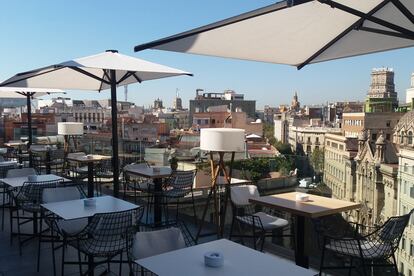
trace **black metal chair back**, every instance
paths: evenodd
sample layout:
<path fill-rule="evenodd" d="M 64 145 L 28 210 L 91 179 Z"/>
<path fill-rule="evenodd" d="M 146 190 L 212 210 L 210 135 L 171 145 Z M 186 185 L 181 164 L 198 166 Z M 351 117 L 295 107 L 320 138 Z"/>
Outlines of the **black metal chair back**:
<path fill-rule="evenodd" d="M 194 181 L 195 173 L 196 172 L 192 170 L 190 171 L 175 171 L 168 180 L 167 183 L 167 189 L 171 189 L 169 191 L 169 196 L 173 196 L 175 195 L 180 196 L 184 196 L 183 192 L 190 192 L 192 189 Z"/>
<path fill-rule="evenodd" d="M 6 164 L 0 165 L 0 178 L 6 178 L 7 176 L 7 172 L 12 169 L 15 169 L 17 166 L 17 164 L 13 163 L 9 163 L 11 164 Z"/>
<path fill-rule="evenodd" d="M 381 241 L 388 244 L 392 246 L 392 254 L 398 248 L 400 240 L 402 237 L 404 231 L 409 222 L 411 214 L 414 212 L 414 209 L 409 212 L 409 213 L 405 215 L 392 217 L 387 220 L 378 230 L 373 233 L 374 239 Z"/>
<path fill-rule="evenodd" d="M 43 201 L 42 200 L 43 189 L 50 188 L 54 188 L 60 185 L 62 185 L 63 181 L 63 179 L 58 179 L 58 180 L 30 182 L 30 181 L 25 182 L 19 191 L 17 195 L 17 198 L 21 198 L 25 201 L 30 202 L 35 204 L 39 204 Z"/>
<path fill-rule="evenodd" d="M 128 246 L 130 246 L 132 242 L 132 238 L 130 234 L 130 230 L 132 227 L 137 225 L 143 213 L 143 209 L 142 207 L 135 209 L 121 212 L 109 213 L 102 213 L 94 215 L 91 221 L 80 236 L 90 237 L 85 239 L 78 239 L 81 251 L 88 252 L 94 252 L 99 256 L 110 256 L 126 250 Z"/>
<path fill-rule="evenodd" d="M 7 175 L 6 177 L 10 178 L 17 177 L 25 177 L 31 175 L 37 175 L 37 173 L 35 169 L 31 168 L 23 168 L 17 169 L 16 168 L 8 170 Z"/>

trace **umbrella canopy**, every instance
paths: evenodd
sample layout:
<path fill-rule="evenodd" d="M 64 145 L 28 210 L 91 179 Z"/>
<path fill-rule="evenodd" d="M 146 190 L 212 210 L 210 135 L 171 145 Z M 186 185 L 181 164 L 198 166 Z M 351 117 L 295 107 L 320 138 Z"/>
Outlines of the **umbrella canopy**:
<path fill-rule="evenodd" d="M 27 98 L 28 94 L 31 98 L 36 98 L 54 93 L 65 93 L 65 91 L 60 89 L 54 89 L 36 88 L 14 87 L 0 87 L 0 98 Z"/>
<path fill-rule="evenodd" d="M 20 73 L 1 83 L 0 86 L 29 87 L 39 87 L 99 91 L 111 88 L 111 94 L 112 139 L 112 150 L 113 154 L 112 158 L 114 186 L 114 196 L 118 196 L 119 192 L 119 167 L 118 144 L 117 111 L 117 102 L 116 87 L 133 83 L 162 78 L 183 75 L 192 75 L 191 73 L 132 57 L 120 54 L 115 50 L 109 50 L 103 53 L 67 61 L 60 63 L 26 72 Z M 93 185 L 89 185 L 88 190 L 88 196 L 93 196 Z"/>
<path fill-rule="evenodd" d="M 111 88 L 111 83 L 110 70 L 114 70 L 116 86 L 120 86 L 149 80 L 182 75 L 193 75 L 190 73 L 133 57 L 120 54 L 118 52 L 110 50 L 105 52 L 60 63 L 18 74 L 0 84 L 0 86 L 33 87 L 41 87 L 80 90 L 88 90 L 99 91 Z"/>
<path fill-rule="evenodd" d="M 347 57 L 414 46 L 414 0 L 371 0 L 367 1 L 355 0 L 292 0 L 281 2 L 192 30 L 148 43 L 136 46 L 133 50 L 140 51 L 148 48 L 163 50 L 250 60 L 292 65 L 299 69 L 308 64 Z"/>

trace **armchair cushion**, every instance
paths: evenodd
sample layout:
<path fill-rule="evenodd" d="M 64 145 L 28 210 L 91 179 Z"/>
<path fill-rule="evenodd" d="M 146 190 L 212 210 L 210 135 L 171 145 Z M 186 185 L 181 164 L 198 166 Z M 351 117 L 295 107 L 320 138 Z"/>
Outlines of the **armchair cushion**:
<path fill-rule="evenodd" d="M 132 254 L 135 259 L 140 259 L 179 249 L 186 247 L 185 241 L 183 236 L 181 230 L 177 228 L 168 228 L 168 229 L 146 232 L 140 232 L 136 233 L 134 239 L 132 249 Z"/>
<path fill-rule="evenodd" d="M 88 220 L 85 218 L 81 219 L 69 220 L 58 220 L 56 223 L 62 233 L 63 233 L 70 236 L 74 236 L 82 231 L 88 224 Z"/>
<path fill-rule="evenodd" d="M 240 216 L 236 216 L 237 220 L 238 220 L 243 223 L 251 225 L 257 227 L 261 227 L 262 225 L 264 230 L 271 230 L 285 227 L 289 225 L 289 222 L 285 219 L 270 215 L 266 213 L 262 212 L 257 212 L 252 215 Z M 260 219 L 261 225 L 257 222 L 255 224 L 254 220 L 252 216 L 256 217 Z"/>
<path fill-rule="evenodd" d="M 369 241 L 360 240 L 361 249 L 362 257 L 366 259 L 376 259 L 380 258 L 387 257 L 388 253 L 392 251 L 392 245 L 389 243 L 384 243 Z M 328 249 L 338 253 L 350 256 L 361 257 L 360 251 L 357 239 L 351 239 L 347 240 L 345 239 L 341 240 L 333 240 L 325 246 Z"/>

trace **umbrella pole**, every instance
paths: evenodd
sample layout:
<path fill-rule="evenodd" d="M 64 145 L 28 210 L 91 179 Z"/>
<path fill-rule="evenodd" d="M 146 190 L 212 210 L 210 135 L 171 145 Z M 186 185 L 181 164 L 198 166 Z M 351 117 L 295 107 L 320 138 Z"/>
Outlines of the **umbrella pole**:
<path fill-rule="evenodd" d="M 32 143 L 32 126 L 31 101 L 31 96 L 34 94 L 30 93 L 28 93 L 26 94 L 27 100 L 27 116 L 28 134 L 28 146 L 27 144 L 28 150 L 29 150 Z M 29 152 L 29 167 L 32 167 L 32 157 L 30 151 Z"/>
<path fill-rule="evenodd" d="M 117 117 L 117 111 L 116 78 L 115 70 L 110 70 L 111 88 L 111 105 L 112 127 L 112 150 L 113 154 L 112 158 L 113 170 L 113 193 L 114 197 L 119 197 L 119 165 L 118 144 L 118 140 Z"/>

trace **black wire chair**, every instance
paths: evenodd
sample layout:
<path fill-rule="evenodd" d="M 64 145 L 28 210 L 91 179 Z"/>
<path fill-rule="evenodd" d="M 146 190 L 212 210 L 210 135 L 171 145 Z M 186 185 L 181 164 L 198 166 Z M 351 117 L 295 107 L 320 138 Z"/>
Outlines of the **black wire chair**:
<path fill-rule="evenodd" d="M 87 178 L 88 174 L 88 167 L 79 165 L 79 162 L 69 160 L 69 157 L 74 156 L 72 157 L 79 155 L 79 156 L 83 156 L 87 155 L 83 152 L 75 152 L 73 153 L 68 153 L 67 157 L 65 161 L 66 162 L 64 166 L 65 168 L 65 177 L 70 179 L 74 182 L 79 183 L 83 183 L 81 184 L 86 185 L 86 180 L 84 184 L 83 181 Z"/>
<path fill-rule="evenodd" d="M 112 160 L 104 160 L 104 161 L 97 163 L 95 167 L 94 179 L 95 185 L 95 191 L 96 191 L 98 195 L 102 195 L 102 186 L 106 184 L 113 184 L 113 169 Z"/>
<path fill-rule="evenodd" d="M 9 178 L 22 177 L 26 177 L 30 175 L 36 175 L 37 173 L 35 169 L 31 168 L 14 168 L 8 170 L 7 173 L 6 177 Z M 8 207 L 11 214 L 12 210 L 10 210 L 16 207 L 13 204 L 13 200 L 14 196 L 18 193 L 18 189 L 14 189 L 12 188 L 6 187 L 7 191 L 6 189 L 8 200 Z M 10 214 L 10 242 L 12 242 L 13 222 L 12 216 Z"/>
<path fill-rule="evenodd" d="M 50 156 L 50 160 L 48 165 L 50 166 L 52 173 L 62 176 L 64 175 L 65 161 L 65 153 L 63 149 L 54 149 L 49 151 Z"/>
<path fill-rule="evenodd" d="M 130 271 L 130 275 L 156 275 L 135 263 L 136 260 L 148 257 L 191 246 L 196 245 L 196 240 L 183 221 L 177 221 L 177 224 L 166 226 L 154 231 L 152 228 L 144 227 L 140 227 L 140 229 L 132 229 L 133 233 L 133 239 L 132 244 L 128 253 L 128 260 Z"/>
<path fill-rule="evenodd" d="M 175 213 L 175 219 L 174 223 L 178 222 L 179 209 L 179 205 L 186 205 L 190 204 L 192 205 L 194 221 L 197 225 L 197 217 L 194 198 L 194 193 L 193 189 L 194 179 L 196 174 L 196 170 L 190 170 L 188 171 L 173 171 L 172 175 L 168 179 L 166 183 L 163 188 L 162 195 L 165 201 L 164 205 L 168 207 L 169 204 L 173 204 L 176 206 Z M 168 209 L 166 212 L 167 220 L 167 224 L 170 224 Z M 184 198 L 190 196 L 191 196 L 190 200 L 184 200 Z"/>
<path fill-rule="evenodd" d="M 367 276 L 366 267 L 393 267 L 396 275 L 399 275 L 395 256 L 395 252 L 399 245 L 400 240 L 414 210 L 413 208 L 407 215 L 391 217 L 381 226 L 376 228 L 370 227 L 355 223 L 351 223 L 354 227 L 354 235 L 342 237 L 328 235 L 322 233 L 323 243 L 319 275 L 322 275 L 322 270 L 333 269 L 348 269 L 350 274 L 353 268 L 357 268 L 353 264 L 354 259 L 360 260 L 363 274 Z M 350 266 L 324 266 L 324 261 L 326 249 L 340 255 L 347 256 L 350 260 Z"/>
<path fill-rule="evenodd" d="M 103 261 L 94 262 L 93 264 L 92 271 L 98 265 L 107 263 L 109 272 L 110 270 L 110 262 L 119 263 L 119 276 L 122 273 L 123 253 L 127 253 L 130 246 L 131 246 L 133 237 L 131 234 L 131 229 L 137 226 L 143 214 L 143 207 L 139 207 L 135 209 L 121 212 L 109 213 L 103 213 L 94 215 L 87 227 L 78 234 L 75 240 L 68 242 L 71 246 L 78 250 L 78 262 L 80 275 L 83 275 L 82 268 L 82 262 L 80 253 L 93 258 L 103 258 Z M 112 259 L 119 255 L 121 260 L 117 261 Z M 86 274 L 90 271 L 88 270 Z"/>
<path fill-rule="evenodd" d="M 124 190 L 123 196 L 125 200 L 127 197 L 127 193 L 132 192 L 132 194 L 134 199 L 134 203 L 137 204 L 137 200 L 141 198 L 145 198 L 146 208 L 146 222 L 148 225 L 149 214 L 151 207 L 151 203 L 154 196 L 154 184 L 152 180 L 147 178 L 138 176 L 128 172 L 127 169 L 131 167 L 140 168 L 149 168 L 148 163 L 144 162 L 143 163 L 133 164 L 129 164 L 124 167 L 123 172 L 123 184 Z"/>
<path fill-rule="evenodd" d="M 19 149 L 15 147 L 8 147 L 7 150 L 7 152 L 5 156 L 8 161 L 18 161 L 18 159 Z"/>
<path fill-rule="evenodd" d="M 21 225 L 31 222 L 33 222 L 34 231 L 38 231 L 37 227 L 41 212 L 41 208 L 42 198 L 43 189 L 50 188 L 54 188 L 60 185 L 63 185 L 63 179 L 56 180 L 33 182 L 26 181 L 21 188 L 14 192 L 9 193 L 13 196 L 14 207 L 10 209 L 10 216 L 11 220 L 16 219 L 17 223 L 19 244 L 19 250 L 20 256 L 22 253 L 22 245 L 27 241 L 39 235 L 34 233 L 31 234 L 27 233 L 21 233 Z M 31 213 L 33 217 L 22 216 L 20 215 L 20 211 Z M 22 236 L 28 236 L 28 239 L 22 240 Z"/>
<path fill-rule="evenodd" d="M 56 275 L 56 270 L 55 251 L 61 247 L 62 249 L 62 258 L 61 275 L 64 275 L 64 267 L 63 263 L 65 255 L 65 251 L 68 241 L 76 239 L 76 236 L 87 226 L 88 222 L 87 218 L 68 220 L 64 220 L 43 208 L 42 208 L 40 224 L 40 237 L 38 241 L 37 270 L 39 273 L 40 265 L 41 242 L 47 242 L 51 243 L 52 258 L 54 275 Z M 42 203 L 47 203 L 72 200 L 80 199 L 85 197 L 82 188 L 77 186 L 69 186 L 65 187 L 47 188 L 43 190 L 42 199 Z M 43 225 L 42 220 L 49 227 L 50 235 L 43 235 Z M 55 247 L 55 244 L 60 244 L 60 246 Z"/>
<path fill-rule="evenodd" d="M 31 153 L 32 163 L 33 168 L 40 174 L 46 173 L 46 156 L 45 152 L 32 151 Z"/>
<path fill-rule="evenodd" d="M 249 202 L 249 198 L 260 197 L 257 186 L 253 185 L 242 185 L 240 186 L 232 186 L 230 190 L 232 209 L 233 213 L 229 238 L 230 240 L 235 237 L 241 238 L 241 242 L 244 243 L 243 238 L 247 237 L 253 239 L 253 246 L 256 251 L 257 247 L 257 243 L 260 242 L 260 251 L 263 251 L 264 244 L 266 237 L 291 237 L 293 246 L 294 241 L 293 226 L 293 220 L 286 217 L 286 215 L 269 208 L 256 206 Z M 237 224 L 239 233 L 235 235 L 234 230 L 235 224 Z M 243 232 L 243 228 L 247 228 L 247 230 Z M 288 235 L 284 233 L 288 231 Z"/>
<path fill-rule="evenodd" d="M 9 189 L 8 185 L 7 185 L 0 181 L 0 193 L 2 196 L 2 205 L 1 203 L 2 211 L 2 219 L 1 226 L 2 232 L 4 229 L 4 225 L 5 209 L 6 207 L 10 207 L 10 200 L 9 193 L 8 189 Z M 17 168 L 17 164 L 13 163 L 9 163 L 11 164 L 6 164 L 0 165 L 0 179 L 6 177 L 9 170 Z"/>

